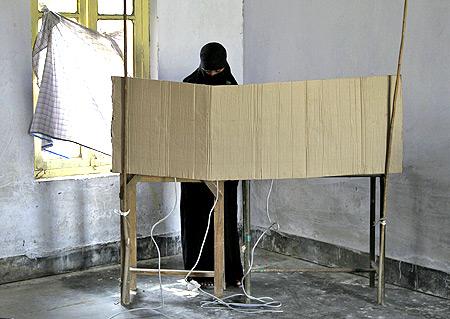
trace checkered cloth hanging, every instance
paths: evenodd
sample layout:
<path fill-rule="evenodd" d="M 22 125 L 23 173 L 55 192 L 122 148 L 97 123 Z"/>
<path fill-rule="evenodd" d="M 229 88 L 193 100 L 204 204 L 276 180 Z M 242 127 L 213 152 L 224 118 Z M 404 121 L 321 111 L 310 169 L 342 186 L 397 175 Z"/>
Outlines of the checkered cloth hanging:
<path fill-rule="evenodd" d="M 53 139 L 68 141 L 111 155 L 112 84 L 111 75 L 123 76 L 123 62 L 119 47 L 111 38 L 86 28 L 53 12 L 45 11 L 42 20 L 42 26 L 35 43 L 32 56 L 33 69 L 38 79 L 39 93 L 37 104 L 30 128 L 30 134 L 42 138 L 44 147 L 50 147 Z"/>

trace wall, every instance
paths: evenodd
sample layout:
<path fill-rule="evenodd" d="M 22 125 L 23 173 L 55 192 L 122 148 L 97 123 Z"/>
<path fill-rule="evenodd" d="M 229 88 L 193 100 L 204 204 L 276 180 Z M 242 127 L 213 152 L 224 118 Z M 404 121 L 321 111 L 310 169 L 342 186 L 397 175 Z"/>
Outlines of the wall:
<path fill-rule="evenodd" d="M 0 225 L 0 258 L 23 255 L 31 258 L 58 254 L 62 251 L 89 245 L 119 240 L 119 218 L 113 211 L 119 208 L 118 193 L 118 176 L 113 176 L 40 182 L 33 179 L 33 139 L 27 134 L 32 115 L 30 6 L 28 1 L 2 1 L 2 9 L 0 13 L 0 41 L 4 44 L 0 53 L 0 71 L 2 75 L 0 89 L 0 139 L 1 149 L 0 158 L 3 164 L 0 174 L 0 212 L 3 221 Z M 173 189 L 168 186 L 153 185 L 141 187 L 138 194 L 140 219 L 139 234 L 148 236 L 152 222 L 173 205 Z M 158 234 L 170 234 L 178 231 L 177 218 L 174 218 L 158 230 Z"/>
<path fill-rule="evenodd" d="M 119 208 L 119 177 L 114 175 L 44 182 L 33 180 L 33 139 L 27 134 L 32 114 L 30 1 L 3 0 L 0 15 L 0 41 L 3 45 L 0 52 L 0 159 L 3 165 L 0 175 L 0 243 L 0 274 L 8 274 L 10 265 L 17 265 L 18 260 L 29 276 L 34 276 L 30 267 L 48 267 L 35 272 L 39 274 L 51 273 L 55 256 L 63 256 L 74 250 L 82 253 L 86 247 L 91 247 L 89 258 L 94 258 L 85 264 L 93 265 L 104 262 L 96 250 L 101 244 L 119 241 L 119 216 L 113 212 Z M 230 52 L 230 63 L 238 79 L 242 81 L 242 1 L 190 1 L 189 6 L 186 1 L 154 1 L 151 5 L 152 76 L 164 79 L 180 80 L 198 65 L 198 51 L 203 43 L 214 40 L 223 42 Z M 145 184 L 138 187 L 138 236 L 149 236 L 151 225 L 172 208 L 175 202 L 174 184 Z M 179 203 L 176 211 L 170 219 L 156 229 L 158 235 L 171 237 L 179 235 Z M 62 271 L 67 267 L 63 264 L 53 268 Z M 75 262 L 71 265 L 82 265 L 86 263 Z M 40 262 L 47 258 L 52 262 Z"/>
<path fill-rule="evenodd" d="M 200 62 L 199 53 L 202 46 L 209 42 L 221 42 L 227 50 L 229 63 L 236 80 L 241 84 L 243 77 L 243 31 L 242 0 L 216 0 L 212 1 L 202 0 L 189 1 L 181 0 L 172 0 L 170 1 L 157 1 L 159 40 L 158 46 L 159 50 L 159 79 L 164 80 L 180 81 L 198 67 Z"/>
<path fill-rule="evenodd" d="M 443 0 L 427 1 L 410 1 L 407 35 L 403 68 L 404 90 L 404 173 L 393 177 L 390 184 L 387 235 L 387 256 L 434 269 L 450 272 L 450 151 L 450 116 L 448 80 L 450 76 L 449 36 L 450 32 L 450 2 Z M 403 1 L 334 0 L 287 0 L 269 1 L 245 0 L 244 5 L 244 82 L 249 83 L 389 74 L 395 73 L 400 36 Z M 363 251 L 368 251 L 368 179 L 318 179 L 316 180 L 276 181 L 270 203 L 271 211 L 281 224 L 281 231 Z M 252 208 L 254 225 L 266 225 L 264 210 L 269 182 L 254 182 L 252 186 Z"/>

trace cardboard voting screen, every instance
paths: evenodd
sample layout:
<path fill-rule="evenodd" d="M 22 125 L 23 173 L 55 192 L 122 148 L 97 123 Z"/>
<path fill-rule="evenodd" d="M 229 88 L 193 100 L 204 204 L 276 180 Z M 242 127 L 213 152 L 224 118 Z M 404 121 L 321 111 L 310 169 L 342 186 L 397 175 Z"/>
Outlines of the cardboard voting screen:
<path fill-rule="evenodd" d="M 381 174 L 384 168 L 388 114 L 391 107 L 395 77 L 391 76 L 366 77 L 226 86 L 212 86 L 175 82 L 128 78 L 128 84 L 126 112 L 126 145 L 127 150 L 126 171 L 131 174 L 204 180 L 234 180 L 303 178 L 329 176 Z M 112 131 L 113 153 L 113 172 L 121 172 L 121 78 L 113 77 L 113 114 Z M 398 173 L 402 170 L 402 98 L 400 90 L 393 142 L 391 172 Z"/>

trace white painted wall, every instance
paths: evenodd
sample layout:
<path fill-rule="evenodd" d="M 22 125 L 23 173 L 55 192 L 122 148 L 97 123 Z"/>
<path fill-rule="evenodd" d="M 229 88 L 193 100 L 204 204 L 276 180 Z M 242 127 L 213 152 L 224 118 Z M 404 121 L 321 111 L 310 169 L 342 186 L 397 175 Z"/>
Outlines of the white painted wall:
<path fill-rule="evenodd" d="M 391 179 L 389 198 L 389 217 L 387 229 L 387 256 L 432 268 L 450 272 L 450 85 L 450 2 L 446 0 L 418 0 L 409 2 L 410 7 L 403 70 L 404 88 L 404 173 Z M 400 37 L 403 0 L 316 0 L 272 0 L 268 1 L 244 0 L 244 79 L 246 83 L 375 75 L 395 73 Z M 321 179 L 298 181 L 278 181 L 275 186 L 270 208 L 280 221 L 282 231 L 363 251 L 368 251 L 368 180 Z M 253 183 L 252 202 L 253 220 L 256 225 L 265 225 L 264 208 L 268 182 Z"/>
<path fill-rule="evenodd" d="M 0 258 L 22 255 L 33 257 L 58 254 L 58 251 L 94 244 L 119 240 L 119 217 L 112 212 L 119 207 L 118 193 L 119 181 L 117 176 L 99 177 L 87 179 L 40 182 L 35 181 L 33 175 L 33 139 L 27 134 L 32 114 L 30 1 L 2 0 L 0 14 L 0 75 L 0 159 L 2 166 L 0 173 L 0 215 L 2 219 L 0 226 Z M 163 79 L 180 80 L 195 69 L 199 64 L 198 54 L 201 46 L 208 41 L 220 41 L 228 48 L 229 60 L 237 79 L 242 81 L 242 1 L 161 1 L 153 0 L 151 9 L 152 21 L 152 58 L 159 57 L 159 63 L 152 63 L 152 74 Z M 153 223 L 172 208 L 175 198 L 173 184 L 146 184 L 138 187 L 138 235 L 148 236 Z M 171 218 L 157 229 L 156 234 L 168 234 L 180 231 L 178 209 Z"/>
<path fill-rule="evenodd" d="M 0 172 L 0 214 L 2 221 L 0 225 L 0 258 L 21 255 L 32 257 L 58 254 L 58 251 L 94 244 L 119 240 L 119 218 L 113 211 L 119 208 L 117 176 L 90 178 L 90 179 L 38 182 L 33 178 L 33 139 L 28 134 L 32 113 L 30 5 L 28 1 L 2 0 L 0 15 L 0 42 L 2 46 L 0 53 L 0 157 L 2 165 Z M 138 233 L 144 236 L 149 236 L 151 224 L 173 205 L 174 200 L 173 186 L 147 185 L 138 189 L 139 224 Z M 165 234 L 179 231 L 178 217 L 175 213 L 174 218 L 157 230 L 157 234 Z"/>
<path fill-rule="evenodd" d="M 168 1 L 156 0 L 157 4 L 158 28 L 159 32 L 158 39 L 159 57 L 158 61 L 159 67 L 159 79 L 164 80 L 181 81 L 195 69 L 199 66 L 200 60 L 199 55 L 201 47 L 208 42 L 221 42 L 227 50 L 229 63 L 236 80 L 241 84 L 243 77 L 243 19 L 242 12 L 243 0 L 172 0 Z"/>

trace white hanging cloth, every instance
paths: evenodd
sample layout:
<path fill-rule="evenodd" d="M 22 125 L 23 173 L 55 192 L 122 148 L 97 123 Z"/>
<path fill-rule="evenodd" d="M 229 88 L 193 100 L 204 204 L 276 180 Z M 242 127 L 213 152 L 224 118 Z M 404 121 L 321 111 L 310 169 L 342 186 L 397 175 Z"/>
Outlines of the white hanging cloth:
<path fill-rule="evenodd" d="M 116 42 L 109 37 L 84 27 L 51 11 L 46 11 L 43 15 L 41 28 L 34 46 L 32 56 L 33 69 L 38 80 L 39 94 L 37 103 L 30 129 L 30 134 L 43 139 L 43 148 L 52 147 L 52 139 L 68 141 L 111 155 L 112 86 L 111 75 L 123 76 L 123 61 L 120 50 Z"/>

